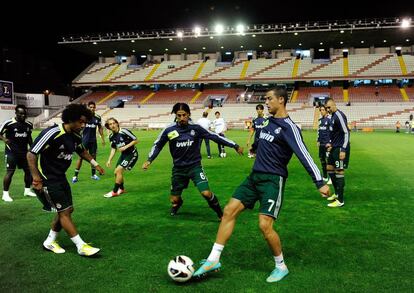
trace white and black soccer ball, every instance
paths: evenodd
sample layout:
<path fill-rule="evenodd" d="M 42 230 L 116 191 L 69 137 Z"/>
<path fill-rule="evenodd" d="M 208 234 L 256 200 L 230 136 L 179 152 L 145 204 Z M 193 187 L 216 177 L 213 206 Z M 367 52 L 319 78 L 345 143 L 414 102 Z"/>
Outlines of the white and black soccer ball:
<path fill-rule="evenodd" d="M 185 282 L 189 280 L 192 276 L 194 272 L 193 261 L 188 257 L 183 255 L 179 255 L 169 262 L 168 267 L 168 274 L 174 281 L 179 282 Z"/>

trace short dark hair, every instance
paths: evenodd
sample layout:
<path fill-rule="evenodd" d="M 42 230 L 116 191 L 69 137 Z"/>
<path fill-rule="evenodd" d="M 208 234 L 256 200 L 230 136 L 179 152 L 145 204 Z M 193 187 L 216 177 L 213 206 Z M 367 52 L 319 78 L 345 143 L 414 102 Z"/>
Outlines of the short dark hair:
<path fill-rule="evenodd" d="M 20 109 L 21 109 L 27 112 L 27 109 L 25 105 L 17 105 L 15 108 L 15 113 L 17 113 L 17 110 Z"/>
<path fill-rule="evenodd" d="M 83 116 L 85 117 L 88 122 L 93 116 L 92 111 L 89 110 L 85 105 L 79 104 L 68 104 L 62 113 L 62 120 L 64 123 L 68 123 L 78 121 Z"/>
<path fill-rule="evenodd" d="M 218 111 L 217 112 L 216 110 L 215 115 L 217 114 L 221 114 L 220 115 L 222 114 Z"/>
<path fill-rule="evenodd" d="M 275 88 L 269 89 L 269 91 L 273 91 L 275 96 L 278 97 L 283 97 L 284 99 L 284 105 L 286 105 L 288 100 L 288 96 L 287 92 L 286 87 L 282 86 L 276 86 Z"/>
<path fill-rule="evenodd" d="M 208 116 L 208 112 L 203 112 L 202 116 L 205 118 Z"/>
<path fill-rule="evenodd" d="M 256 110 L 260 110 L 258 109 L 263 110 L 264 110 L 264 108 L 263 104 L 259 104 L 256 106 Z"/>
<path fill-rule="evenodd" d="M 186 112 L 190 115 L 191 115 L 191 113 L 189 105 L 186 103 L 176 103 L 173 107 L 171 113 L 171 114 L 175 114 L 180 110 L 182 110 Z"/>
<path fill-rule="evenodd" d="M 89 101 L 88 104 L 88 106 L 92 105 L 96 106 L 96 103 L 93 101 Z"/>
<path fill-rule="evenodd" d="M 109 121 L 111 120 L 115 121 L 115 122 L 118 126 L 119 128 L 119 124 L 118 120 L 112 117 L 111 117 L 107 119 L 104 125 L 108 130 L 110 130 L 109 125 Z"/>

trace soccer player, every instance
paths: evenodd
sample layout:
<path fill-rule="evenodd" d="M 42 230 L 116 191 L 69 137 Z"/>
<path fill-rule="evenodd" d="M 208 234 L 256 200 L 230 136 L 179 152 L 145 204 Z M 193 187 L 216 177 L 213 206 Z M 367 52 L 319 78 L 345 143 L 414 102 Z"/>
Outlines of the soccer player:
<path fill-rule="evenodd" d="M 330 133 L 329 129 L 330 123 L 330 117 L 325 107 L 323 105 L 319 107 L 319 109 L 321 116 L 320 120 L 319 118 L 318 134 L 317 141 L 317 145 L 319 149 L 319 158 L 321 163 L 323 176 L 324 177 L 324 181 L 328 183 L 328 184 L 332 184 L 332 182 L 330 178 L 328 178 L 327 169 L 327 150 L 326 145 L 329 143 L 330 139 L 329 133 Z"/>
<path fill-rule="evenodd" d="M 3 191 L 2 200 L 8 202 L 12 202 L 13 200 L 9 193 L 9 190 L 16 167 L 24 170 L 24 182 L 25 183 L 24 196 L 34 197 L 37 195 L 30 190 L 31 180 L 31 174 L 27 163 L 26 154 L 33 141 L 31 136 L 33 127 L 32 122 L 26 121 L 27 115 L 27 110 L 25 106 L 21 105 L 17 105 L 15 109 L 15 118 L 4 121 L 0 128 L 0 140 L 5 141 L 5 153 L 6 173 L 3 180 Z"/>
<path fill-rule="evenodd" d="M 267 119 L 264 118 L 264 107 L 261 103 L 256 106 L 257 117 L 252 120 L 252 127 L 251 125 L 249 136 L 247 140 L 247 147 L 249 148 L 252 136 L 254 135 L 254 142 L 255 142 L 259 139 L 260 131 L 263 126 L 263 122 Z M 256 156 L 255 155 L 249 152 L 248 158 L 253 158 Z"/>
<path fill-rule="evenodd" d="M 96 130 L 98 129 L 102 142 L 102 146 L 105 146 L 105 140 L 103 132 L 103 129 L 101 121 L 101 117 L 95 113 L 96 105 L 94 101 L 89 101 L 88 108 L 93 112 L 93 117 L 87 122 L 82 134 L 82 142 L 87 151 L 92 155 L 96 161 L 97 149 Z M 72 179 L 72 183 L 78 182 L 78 178 L 80 169 L 82 165 L 82 158 L 79 158 L 76 163 L 75 173 Z M 91 164 L 91 179 L 96 180 L 100 179 L 98 175 L 96 175 L 96 171 L 95 167 Z"/>
<path fill-rule="evenodd" d="M 212 125 L 213 123 L 215 133 L 222 137 L 226 137 L 225 136 L 224 134 L 227 129 L 226 124 L 223 118 L 219 117 L 221 116 L 221 113 L 218 111 L 216 111 L 215 114 L 216 119 L 214 120 L 213 121 Z M 225 147 L 224 145 L 219 143 L 218 146 L 219 157 L 223 157 L 222 158 L 226 157 Z"/>
<path fill-rule="evenodd" d="M 350 156 L 350 133 L 347 122 L 347 119 L 344 113 L 337 108 L 334 100 L 330 98 L 326 103 L 326 109 L 331 114 L 330 135 L 330 142 L 326 145 L 328 150 L 330 153 L 328 159 L 327 171 L 331 179 L 335 192 L 332 196 L 328 197 L 328 200 L 333 201 L 327 205 L 330 207 L 342 207 L 344 203 L 345 169 L 348 168 Z"/>
<path fill-rule="evenodd" d="M 84 159 L 88 161 L 98 170 L 100 174 L 104 174 L 104 170 L 99 165 L 82 145 L 81 132 L 85 125 L 92 117 L 92 112 L 83 105 L 77 104 L 70 104 L 62 111 L 62 118 L 63 124 L 55 125 L 42 131 L 35 140 L 30 150 L 27 154 L 27 159 L 33 179 L 33 186 L 37 194 L 39 200 L 42 202 L 44 211 L 58 212 L 51 224 L 51 229 L 47 238 L 42 244 L 45 249 L 59 254 L 66 252 L 58 243 L 56 239 L 62 227 L 76 246 L 78 254 L 82 256 L 92 256 L 99 252 L 100 249 L 89 245 L 82 240 L 72 219 L 73 208 L 71 188 L 66 178 L 65 173 L 71 164 L 73 153 L 75 151 Z"/>
<path fill-rule="evenodd" d="M 200 143 L 202 139 L 207 138 L 216 142 L 234 148 L 241 156 L 243 153 L 243 148 L 239 147 L 236 143 L 207 130 L 197 124 L 193 124 L 190 120 L 191 113 L 188 104 L 184 103 L 176 103 L 173 107 L 172 111 L 176 116 L 176 122 L 166 127 L 160 134 L 156 140 L 149 154 L 148 159 L 142 166 L 144 170 L 148 169 L 150 165 L 158 155 L 166 143 L 169 142 L 170 153 L 173 159 L 172 179 L 170 199 L 172 206 L 170 213 L 171 216 L 175 216 L 182 205 L 183 201 L 181 197 L 182 191 L 188 187 L 190 178 L 208 203 L 209 207 L 214 210 L 220 220 L 223 214 L 217 196 L 210 191 L 208 180 L 201 164 Z"/>
<path fill-rule="evenodd" d="M 208 116 L 208 112 L 203 112 L 202 117 L 197 121 L 197 125 L 198 124 L 204 128 L 204 129 L 208 130 L 210 129 L 211 121 L 207 118 Z M 207 155 L 208 159 L 211 159 L 210 144 L 209 139 L 205 138 L 204 140 L 206 145 Z"/>
<path fill-rule="evenodd" d="M 115 197 L 124 193 L 125 193 L 124 180 L 123 174 L 125 170 L 131 170 L 137 162 L 138 158 L 138 154 L 137 150 L 135 146 L 138 142 L 137 138 L 132 132 L 125 128 L 120 128 L 118 121 L 114 118 L 110 118 L 105 122 L 105 127 L 111 131 L 109 138 L 111 145 L 111 152 L 107 161 L 106 166 L 111 168 L 111 162 L 117 150 L 121 152 L 121 155 L 118 160 L 114 171 L 115 179 L 114 189 L 103 196 L 109 198 L 111 197 Z"/>
<path fill-rule="evenodd" d="M 221 267 L 220 258 L 222 250 L 232 234 L 238 215 L 247 208 L 252 209 L 256 201 L 260 201 L 259 226 L 264 237 L 274 256 L 275 268 L 267 278 L 267 282 L 278 282 L 289 273 L 283 257 L 280 239 L 273 227 L 274 222 L 277 218 L 282 205 L 285 182 L 288 176 L 287 166 L 294 152 L 311 177 L 322 195 L 329 195 L 329 187 L 324 184 L 321 174 L 311 157 L 303 141 L 300 129 L 289 117 L 286 108 L 288 97 L 287 92 L 284 88 L 278 87 L 267 92 L 265 97 L 268 110 L 270 115 L 264 123 L 258 141 L 253 144 L 252 151 L 256 152 L 256 159 L 251 173 L 237 189 L 224 210 L 224 215 L 219 227 L 215 242 L 208 258 L 195 273 L 193 277 L 200 277 Z"/>

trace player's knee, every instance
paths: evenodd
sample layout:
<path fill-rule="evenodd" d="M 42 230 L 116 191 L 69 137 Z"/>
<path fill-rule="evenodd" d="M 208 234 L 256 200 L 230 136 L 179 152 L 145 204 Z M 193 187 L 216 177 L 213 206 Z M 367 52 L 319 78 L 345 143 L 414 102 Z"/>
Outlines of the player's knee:
<path fill-rule="evenodd" d="M 236 208 L 235 208 L 230 205 L 226 205 L 223 212 L 223 216 L 226 218 L 235 218 L 236 212 L 237 212 Z"/>
<path fill-rule="evenodd" d="M 271 221 L 271 219 L 264 218 L 260 217 L 259 220 L 259 227 L 261 231 L 265 237 L 270 234 L 273 229 L 273 221 Z"/>
<path fill-rule="evenodd" d="M 206 191 L 201 192 L 201 195 L 206 198 L 208 199 L 211 198 L 212 194 L 210 190 L 206 190 Z"/>

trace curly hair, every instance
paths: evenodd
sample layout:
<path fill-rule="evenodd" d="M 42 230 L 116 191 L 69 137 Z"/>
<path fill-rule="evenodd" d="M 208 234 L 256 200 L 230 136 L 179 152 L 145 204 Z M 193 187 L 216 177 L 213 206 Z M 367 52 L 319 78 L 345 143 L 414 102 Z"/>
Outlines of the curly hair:
<path fill-rule="evenodd" d="M 82 116 L 84 116 L 88 122 L 93 117 L 93 113 L 84 105 L 80 104 L 68 104 L 62 113 L 62 120 L 64 123 L 68 123 L 73 122 L 80 120 Z"/>

